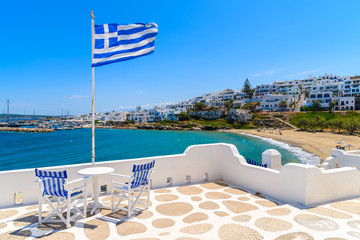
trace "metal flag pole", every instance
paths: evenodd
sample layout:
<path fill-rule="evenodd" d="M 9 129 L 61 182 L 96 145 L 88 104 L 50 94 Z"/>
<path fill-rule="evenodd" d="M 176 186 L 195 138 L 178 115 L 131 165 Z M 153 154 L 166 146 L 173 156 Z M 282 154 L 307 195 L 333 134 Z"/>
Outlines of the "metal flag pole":
<path fill-rule="evenodd" d="M 91 64 L 92 78 L 92 166 L 94 166 L 95 160 L 95 116 L 94 109 L 95 93 L 95 89 L 94 72 L 94 68 Z M 95 42 L 94 29 L 94 23 L 95 25 L 93 11 L 90 13 L 91 17 L 91 22 L 92 40 L 92 61 L 93 63 L 94 49 Z"/>

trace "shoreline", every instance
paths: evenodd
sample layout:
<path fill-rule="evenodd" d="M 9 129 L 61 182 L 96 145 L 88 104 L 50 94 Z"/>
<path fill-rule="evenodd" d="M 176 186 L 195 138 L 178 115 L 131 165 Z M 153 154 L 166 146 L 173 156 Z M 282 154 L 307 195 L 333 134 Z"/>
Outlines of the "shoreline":
<path fill-rule="evenodd" d="M 243 133 L 271 139 L 292 145 L 293 146 L 301 148 L 305 151 L 309 153 L 313 154 L 321 158 L 321 163 L 323 163 L 325 159 L 331 155 L 331 149 L 335 149 L 337 141 L 345 141 L 345 145 L 347 144 L 351 144 L 355 146 L 352 150 L 360 147 L 360 138 L 356 136 L 343 135 L 326 132 L 315 132 L 317 133 L 304 132 L 293 130 L 281 130 L 281 135 L 279 134 L 279 130 L 263 130 L 259 132 L 255 129 L 248 130 L 243 130 L 233 129 L 225 132 L 239 133 Z"/>
<path fill-rule="evenodd" d="M 54 132 L 54 130 L 53 129 L 41 128 L 29 128 L 11 127 L 0 127 L 0 131 L 15 132 L 33 133 L 41 133 Z"/>

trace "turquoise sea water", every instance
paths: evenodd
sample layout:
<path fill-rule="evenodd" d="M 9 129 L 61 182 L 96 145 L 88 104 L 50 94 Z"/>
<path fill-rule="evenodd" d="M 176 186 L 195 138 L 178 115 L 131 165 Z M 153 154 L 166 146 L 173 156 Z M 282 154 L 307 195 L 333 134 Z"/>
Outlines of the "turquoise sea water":
<path fill-rule="evenodd" d="M 183 153 L 188 146 L 196 144 L 217 143 L 233 143 L 238 149 L 240 154 L 244 156 L 260 162 L 262 152 L 269 148 L 277 149 L 282 155 L 282 160 L 283 164 L 290 162 L 299 162 L 299 156 L 296 156 L 281 145 L 276 146 L 263 140 L 251 137 L 228 133 L 201 131 L 162 131 L 140 130 L 98 129 L 96 129 L 96 162 L 104 161 L 145 157 Z M 0 171 L 72 164 L 91 162 L 91 129 L 77 129 L 69 131 L 58 131 L 51 133 L 26 133 L 0 132 Z"/>

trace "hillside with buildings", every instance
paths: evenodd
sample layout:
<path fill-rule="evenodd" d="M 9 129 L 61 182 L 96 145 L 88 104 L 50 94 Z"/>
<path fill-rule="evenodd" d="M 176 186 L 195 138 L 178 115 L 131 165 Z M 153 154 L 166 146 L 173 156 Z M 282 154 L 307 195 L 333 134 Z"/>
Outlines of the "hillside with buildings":
<path fill-rule="evenodd" d="M 239 124 L 240 128 L 250 121 L 250 127 L 271 126 L 270 122 L 274 122 L 275 118 L 268 113 L 277 112 L 282 112 L 277 115 L 286 112 L 315 111 L 343 111 L 360 110 L 360 76 L 347 76 L 327 75 L 317 77 L 311 76 L 303 80 L 277 81 L 271 84 L 261 84 L 252 88 L 247 79 L 242 90 L 238 90 L 226 89 L 222 91 L 207 93 L 182 102 L 160 106 L 155 106 L 151 109 L 144 109 L 137 107 L 135 111 L 125 111 L 100 113 L 96 113 L 95 118 L 99 126 L 104 125 L 117 125 L 126 123 L 133 124 L 162 124 L 169 125 L 169 122 L 196 120 L 211 121 L 225 119 L 230 125 L 226 126 L 232 128 L 234 122 Z M 76 120 L 85 121 L 91 121 L 91 114 L 86 114 L 70 117 Z M 269 124 L 263 124 L 264 117 L 268 119 Z"/>

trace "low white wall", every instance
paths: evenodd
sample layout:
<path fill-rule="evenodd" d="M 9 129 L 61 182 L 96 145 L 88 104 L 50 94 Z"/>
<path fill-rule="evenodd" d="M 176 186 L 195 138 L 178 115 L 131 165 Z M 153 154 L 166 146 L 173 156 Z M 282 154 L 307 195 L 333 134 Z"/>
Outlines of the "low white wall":
<path fill-rule="evenodd" d="M 247 164 L 234 145 L 228 144 L 208 144 L 206 145 L 196 145 L 188 147 L 183 154 L 125 160 L 121 160 L 96 163 L 96 166 L 106 166 L 115 168 L 115 172 L 130 175 L 133 165 L 156 160 L 154 168 L 155 172 L 152 176 L 152 188 L 166 187 L 167 177 L 172 177 L 174 186 L 186 184 L 186 175 L 191 175 L 191 183 L 199 183 L 204 181 L 204 173 L 208 173 L 209 180 L 223 179 L 233 185 L 257 192 L 288 203 L 296 203 L 308 206 L 328 201 L 360 196 L 360 172 L 355 169 L 345 169 L 327 170 L 319 169 L 313 166 L 293 163 L 287 164 L 278 171 Z M 0 172 L 0 208 L 14 206 L 14 193 L 19 192 L 23 193 L 24 204 L 33 204 L 38 202 L 38 185 L 34 182 L 35 178 L 34 169 L 25 169 Z M 70 180 L 80 177 L 76 172 L 81 169 L 92 165 L 88 164 L 82 164 L 52 167 L 45 168 L 50 170 L 62 170 L 66 169 Z M 100 185 L 110 185 L 110 175 L 100 176 Z"/>
<path fill-rule="evenodd" d="M 360 195 L 360 173 L 357 169 L 348 167 L 332 169 L 328 170 L 321 169 L 311 165 L 306 165 L 307 169 L 306 178 L 306 198 L 305 205 L 310 206 L 314 205 L 318 203 L 328 202 L 336 200 L 357 197 Z"/>
<path fill-rule="evenodd" d="M 325 165 L 329 168 L 346 167 L 356 167 L 359 171 L 360 169 L 360 152 L 359 150 L 349 151 L 345 151 L 338 149 L 333 149 L 332 148 L 331 153 L 332 158 L 327 159 L 326 163 L 325 161 Z"/>

